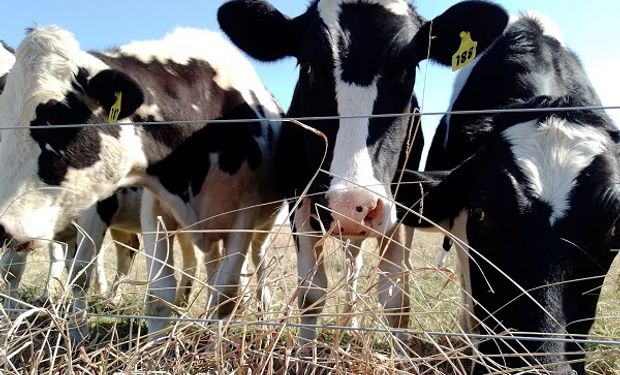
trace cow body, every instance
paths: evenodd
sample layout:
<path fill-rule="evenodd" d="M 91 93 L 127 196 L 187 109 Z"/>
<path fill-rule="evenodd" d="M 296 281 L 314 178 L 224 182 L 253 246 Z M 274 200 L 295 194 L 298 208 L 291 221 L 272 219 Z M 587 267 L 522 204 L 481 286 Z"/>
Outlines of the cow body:
<path fill-rule="evenodd" d="M 209 251 L 214 243 L 224 239 L 225 255 L 213 279 L 212 303 L 223 316 L 231 311 L 243 262 L 255 228 L 270 228 L 279 204 L 273 203 L 277 196 L 273 188 L 272 150 L 279 133 L 279 122 L 281 111 L 271 94 L 265 89 L 248 62 L 216 33 L 192 29 L 178 29 L 161 40 L 137 42 L 106 52 L 84 52 L 70 33 L 55 27 L 40 27 L 28 33 L 16 51 L 16 62 L 7 79 L 6 89 L 0 98 L 0 114 L 3 123 L 18 124 L 20 129 L 4 130 L 0 162 L 15 166 L 3 174 L 0 198 L 5 213 L 0 222 L 2 235 L 13 249 L 27 250 L 66 231 L 69 223 L 98 201 L 127 186 L 145 187 L 140 215 L 146 252 L 148 276 L 150 281 L 147 314 L 166 315 L 171 311 L 167 302 L 174 302 L 175 283 L 170 251 L 175 230 L 189 228 L 197 231 L 186 234 L 202 250 Z M 106 123 L 114 105 L 121 123 L 97 127 L 55 128 L 56 124 Z M 184 125 L 134 125 L 130 122 L 192 120 L 198 123 Z M 241 119 L 235 123 L 204 125 L 199 119 Z M 150 321 L 149 330 L 159 331 L 166 323 Z M 226 184 L 226 199 L 222 199 L 221 184 Z"/>
<path fill-rule="evenodd" d="M 437 48 L 429 48 L 431 22 L 426 22 L 406 0 L 351 1 L 335 0 L 319 0 L 311 2 L 306 12 L 294 18 L 287 18 L 266 1 L 236 0 L 224 4 L 218 11 L 219 24 L 238 47 L 259 60 L 271 61 L 290 56 L 296 58 L 300 66 L 299 76 L 288 113 L 290 117 L 339 116 L 343 119 L 311 120 L 305 122 L 313 131 L 292 125 L 284 125 L 279 142 L 277 162 L 280 192 L 287 197 L 302 197 L 299 202 L 291 206 L 295 211 L 293 222 L 298 250 L 298 272 L 302 290 L 298 299 L 303 310 L 301 339 L 312 340 L 316 337 L 314 326 L 323 307 L 327 283 L 318 237 L 304 234 L 324 231 L 353 239 L 355 244 L 365 237 L 392 237 L 397 225 L 394 197 L 398 188 L 393 182 L 398 181 L 397 168 L 404 165 L 417 169 L 423 143 L 418 121 L 408 117 L 369 118 L 372 114 L 413 113 L 418 104 L 413 92 L 417 63 L 428 57 L 447 65 L 458 48 L 460 31 L 469 30 L 478 38 L 481 51 L 504 28 L 508 17 L 501 8 L 482 2 L 467 2 L 458 5 L 434 20 L 432 42 Z M 399 241 L 381 240 L 380 280 L 378 284 L 379 300 L 389 313 L 388 324 L 395 327 L 406 327 L 408 320 L 407 274 L 408 250 Z"/>
<path fill-rule="evenodd" d="M 616 223 L 620 210 L 618 131 L 603 110 L 569 110 L 574 107 L 598 107 L 601 103 L 576 56 L 536 16 L 522 15 L 509 25 L 503 35 L 457 79 L 450 110 L 513 109 L 505 114 L 445 115 L 435 137 L 431 168 L 456 168 L 440 174 L 409 172 L 408 181 L 427 180 L 422 215 L 449 228 L 459 248 L 459 259 L 465 273 L 466 301 L 471 310 L 470 329 L 478 333 L 532 335 L 542 340 L 485 340 L 476 347 L 481 356 L 475 360 L 474 373 L 486 373 L 495 369 L 534 369 L 562 374 L 585 374 L 583 346 L 569 340 L 587 334 L 592 325 L 601 286 L 615 254 L 610 250 L 618 245 Z M 419 209 L 420 190 L 413 184 L 402 194 L 410 198 L 409 204 Z M 410 213 L 404 216 L 407 223 L 429 224 Z M 545 341 L 545 337 L 564 338 L 567 342 Z M 487 359 L 498 354 L 507 355 L 491 362 Z M 520 111 L 533 108 L 539 111 Z"/>

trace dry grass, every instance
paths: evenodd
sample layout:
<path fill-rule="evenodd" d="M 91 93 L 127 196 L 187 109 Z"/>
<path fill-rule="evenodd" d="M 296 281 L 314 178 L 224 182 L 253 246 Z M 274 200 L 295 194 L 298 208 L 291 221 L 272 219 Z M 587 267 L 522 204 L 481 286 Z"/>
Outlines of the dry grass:
<path fill-rule="evenodd" d="M 275 322 L 297 323 L 299 314 L 295 299 L 297 283 L 294 247 L 285 227 L 283 233 L 276 238 L 265 259 L 269 270 L 269 284 L 274 294 L 273 303 L 268 314 L 261 313 L 255 300 L 251 298 L 240 306 L 231 322 L 211 325 L 185 319 L 171 323 L 169 339 L 148 345 L 142 320 L 118 315 L 141 315 L 145 291 L 145 263 L 141 253 L 136 260 L 129 281 L 124 286 L 123 301 L 120 306 L 113 307 L 97 293 L 90 292 L 90 311 L 98 315 L 89 320 L 91 335 L 84 345 L 73 345 L 67 333 L 73 322 L 59 305 L 31 310 L 10 322 L 6 315 L 0 323 L 0 373 L 158 373 L 313 374 L 336 373 L 374 374 L 411 373 L 438 374 L 465 374 L 466 357 L 471 354 L 470 344 L 466 339 L 433 337 L 420 333 L 399 344 L 389 333 L 321 329 L 320 344 L 313 348 L 296 348 L 296 330 L 294 326 L 261 324 L 260 318 Z M 442 240 L 441 235 L 417 232 L 411 255 L 414 267 L 410 280 L 412 304 L 410 329 L 419 332 L 459 332 L 458 324 L 461 309 L 460 287 L 454 273 L 433 268 Z M 356 307 L 357 317 L 362 327 L 376 328 L 385 327 L 374 289 L 378 260 L 377 241 L 371 240 L 364 243 L 364 267 L 358 289 L 360 299 Z M 326 258 L 330 287 L 321 324 L 338 325 L 343 315 L 346 257 L 336 240 L 327 247 Z M 607 339 L 620 337 L 619 266 L 617 260 L 608 277 L 598 311 L 598 318 L 592 335 Z M 41 292 L 48 263 L 45 250 L 31 255 L 22 286 L 24 300 L 31 300 Z M 589 348 L 588 367 L 591 374 L 614 374 L 620 372 L 620 352 L 618 348 L 594 346 Z M 189 308 L 177 309 L 176 316 L 198 318 L 204 313 L 205 297 L 204 268 L 200 266 Z M 112 245 L 106 241 L 106 264 L 110 281 L 115 268 L 115 258 Z M 398 355 L 395 350 L 401 344 L 408 356 Z M 455 255 L 449 257 L 448 268 L 454 268 Z M 253 290 L 256 286 L 254 277 L 249 289 Z M 239 320 L 252 323 L 238 324 Z"/>

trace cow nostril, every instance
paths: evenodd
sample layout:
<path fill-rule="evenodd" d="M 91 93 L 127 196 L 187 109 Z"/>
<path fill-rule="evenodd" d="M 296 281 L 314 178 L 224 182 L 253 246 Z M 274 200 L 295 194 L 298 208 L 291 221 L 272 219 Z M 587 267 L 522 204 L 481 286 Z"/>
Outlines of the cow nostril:
<path fill-rule="evenodd" d="M 376 205 L 375 203 L 374 207 L 370 208 L 364 219 L 365 222 L 370 222 L 375 219 L 381 216 L 382 210 L 382 205 L 383 207 L 381 200 L 377 200 Z"/>

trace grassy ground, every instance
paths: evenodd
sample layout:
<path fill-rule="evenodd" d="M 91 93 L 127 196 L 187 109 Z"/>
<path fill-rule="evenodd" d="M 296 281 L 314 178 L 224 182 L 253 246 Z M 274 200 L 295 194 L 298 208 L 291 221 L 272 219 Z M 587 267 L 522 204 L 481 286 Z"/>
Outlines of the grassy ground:
<path fill-rule="evenodd" d="M 417 232 L 411 256 L 414 267 L 410 280 L 412 304 L 410 329 L 419 333 L 403 343 L 409 359 L 394 354 L 394 348 L 399 345 L 388 333 L 329 330 L 321 330 L 321 344 L 314 350 L 295 351 L 296 329 L 284 326 L 240 325 L 234 321 L 256 321 L 260 315 L 271 321 L 297 322 L 295 295 L 297 283 L 294 246 L 285 226 L 276 238 L 265 259 L 269 272 L 269 282 L 274 298 L 268 315 L 262 315 L 255 300 L 242 305 L 229 325 L 209 325 L 177 321 L 172 329 L 171 340 L 159 345 L 145 345 L 142 321 L 117 315 L 138 315 L 142 313 L 145 289 L 145 262 L 141 255 L 137 258 L 128 281 L 123 284 L 122 304 L 110 307 L 110 301 L 93 291 L 89 299 L 91 312 L 99 315 L 90 320 L 91 332 L 88 342 L 80 347 L 71 347 L 71 340 L 59 332 L 66 332 L 67 322 L 59 306 L 33 313 L 19 325 L 4 320 L 0 329 L 0 369 L 18 373 L 69 372 L 75 370 L 79 373 L 103 373 L 141 371 L 162 371 L 172 373 L 312 373 L 358 373 L 363 374 L 410 373 L 465 374 L 465 362 L 460 360 L 471 354 L 470 345 L 465 339 L 432 337 L 421 332 L 458 332 L 461 307 L 460 288 L 457 277 L 449 270 L 455 267 L 454 253 L 448 259 L 448 270 L 438 270 L 434 266 L 441 244 L 441 235 Z M 364 242 L 364 266 L 358 287 L 359 301 L 356 307 L 357 317 L 362 327 L 383 327 L 383 321 L 374 290 L 378 255 L 376 239 Z M 343 317 L 346 257 L 337 242 L 331 241 L 325 255 L 330 289 L 326 302 L 326 314 L 320 323 L 339 325 Z M 592 333 L 603 340 L 620 338 L 619 266 L 617 261 L 608 277 L 598 309 L 598 317 Z M 46 251 L 40 251 L 31 255 L 22 286 L 24 300 L 33 300 L 41 291 L 48 262 Z M 588 369 L 591 374 L 620 374 L 620 348 L 593 346 L 589 350 Z M 206 289 L 204 268 L 200 267 L 189 307 L 177 309 L 177 316 L 198 318 L 204 313 Z M 114 248 L 107 242 L 105 256 L 108 280 L 112 280 L 115 264 Z M 254 290 L 256 281 L 253 277 L 249 289 Z"/>

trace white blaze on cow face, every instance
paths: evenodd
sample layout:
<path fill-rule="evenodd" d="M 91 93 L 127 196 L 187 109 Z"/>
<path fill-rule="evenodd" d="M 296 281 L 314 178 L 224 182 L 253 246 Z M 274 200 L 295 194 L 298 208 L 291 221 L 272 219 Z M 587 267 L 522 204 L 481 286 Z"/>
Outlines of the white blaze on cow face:
<path fill-rule="evenodd" d="M 595 157 L 601 154 L 610 148 L 609 139 L 601 132 L 591 127 L 586 127 L 573 124 L 561 119 L 551 117 L 545 122 L 532 121 L 512 126 L 503 133 L 505 138 L 511 145 L 511 149 L 519 167 L 526 177 L 530 188 L 535 197 L 550 205 L 552 212 L 550 218 L 551 226 L 565 216 L 570 207 L 569 197 L 577 178 L 582 171 L 591 164 Z"/>
<path fill-rule="evenodd" d="M 373 231 L 384 232 L 393 228 L 396 222 L 395 206 L 386 199 L 391 196 L 388 186 L 378 180 L 374 174 L 373 164 L 367 143 L 369 132 L 369 116 L 373 114 L 374 106 L 378 96 L 377 76 L 370 85 L 364 86 L 343 81 L 342 76 L 343 72 L 340 59 L 341 53 L 338 41 L 344 32 L 339 25 L 339 17 L 342 4 L 359 2 L 355 0 L 332 1 L 322 0 L 318 5 L 320 17 L 327 26 L 328 39 L 331 45 L 334 68 L 335 92 L 338 114 L 344 118 L 339 121 L 339 126 L 334 145 L 330 171 L 332 178 L 327 195 L 329 208 L 334 211 L 332 215 L 339 223 L 334 224 L 342 233 L 351 235 L 368 234 L 373 235 Z M 399 15 L 407 15 L 409 11 L 408 3 L 401 1 L 375 0 L 366 2 L 384 6 L 387 10 Z"/>

